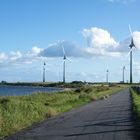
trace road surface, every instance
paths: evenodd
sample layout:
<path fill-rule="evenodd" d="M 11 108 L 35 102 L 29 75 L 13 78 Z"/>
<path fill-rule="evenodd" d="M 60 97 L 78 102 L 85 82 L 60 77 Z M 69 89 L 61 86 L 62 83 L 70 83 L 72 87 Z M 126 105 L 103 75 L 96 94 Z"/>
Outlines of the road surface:
<path fill-rule="evenodd" d="M 133 140 L 136 138 L 134 137 L 135 133 L 133 123 L 131 108 L 131 101 L 130 96 L 129 89 L 120 92 L 114 95 L 113 95 L 106 100 L 102 100 L 93 102 L 73 110 L 66 113 L 60 115 L 55 118 L 52 118 L 48 120 L 42 122 L 33 126 L 6 139 L 4 140 Z"/>

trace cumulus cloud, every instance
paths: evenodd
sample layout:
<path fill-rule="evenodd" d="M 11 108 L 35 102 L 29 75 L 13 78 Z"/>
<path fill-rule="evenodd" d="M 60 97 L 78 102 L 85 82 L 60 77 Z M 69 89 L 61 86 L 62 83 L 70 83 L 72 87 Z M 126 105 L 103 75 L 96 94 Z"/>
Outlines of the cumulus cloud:
<path fill-rule="evenodd" d="M 128 37 L 121 42 L 120 41 L 118 51 L 122 52 L 123 53 L 124 52 L 128 52 L 130 50 L 129 46 L 131 42 L 131 36 Z M 136 50 L 140 50 L 140 32 L 138 31 L 134 31 L 132 34 L 134 43 L 136 48 L 134 49 Z"/>
<path fill-rule="evenodd" d="M 43 49 L 36 46 L 35 46 L 26 54 L 29 56 L 38 56 L 43 50 Z"/>
<path fill-rule="evenodd" d="M 89 29 L 84 29 L 82 33 L 83 35 L 87 41 L 87 46 L 86 51 L 90 54 L 94 55 L 109 56 L 119 57 L 122 54 L 117 50 L 120 49 L 120 46 L 118 42 L 112 37 L 111 36 L 109 32 L 100 28 L 94 27 Z"/>
<path fill-rule="evenodd" d="M 83 33 L 84 37 L 88 40 L 88 46 L 91 47 L 94 45 L 94 47 L 98 48 L 102 47 L 100 48 L 107 48 L 111 46 L 117 46 L 117 44 L 115 40 L 113 39 L 115 38 L 112 38 L 109 32 L 100 28 L 94 27 L 89 29 L 84 29 L 82 33 Z"/>
<path fill-rule="evenodd" d="M 123 55 L 125 54 L 123 53 L 128 53 L 130 49 L 129 46 L 131 42 L 131 39 L 129 35 L 127 38 L 120 42 L 116 41 L 111 35 L 108 31 L 101 28 L 95 27 L 93 27 L 88 29 L 83 29 L 82 34 L 87 43 L 87 45 L 83 47 L 79 47 L 79 46 L 71 42 L 67 41 L 62 41 L 55 43 L 49 45 L 49 47 L 41 51 L 40 55 L 44 57 L 61 57 L 63 56 L 62 45 L 64 48 L 67 56 L 74 57 L 89 57 L 100 56 L 119 57 Z M 134 42 L 137 48 L 140 49 L 140 32 L 136 31 L 133 33 Z"/>
<path fill-rule="evenodd" d="M 41 59 L 41 57 L 39 55 L 43 49 L 35 46 L 36 47 L 34 47 L 29 51 L 25 53 L 21 53 L 20 51 L 12 52 L 11 52 L 7 54 L 3 52 L 0 52 L 0 65 L 6 66 L 9 65 L 14 65 L 23 64 L 27 64 L 31 63 L 35 60 Z"/>
<path fill-rule="evenodd" d="M 128 52 L 129 50 L 130 38 L 129 38 L 125 40 L 120 43 L 115 40 L 108 31 L 100 28 L 94 27 L 93 27 L 89 29 L 83 29 L 82 34 L 85 39 L 87 43 L 87 46 L 81 47 L 80 47 L 73 43 L 68 41 L 60 41 L 56 43 L 50 44 L 48 48 L 44 49 L 40 54 L 41 56 L 46 57 L 61 57 L 63 56 L 62 45 L 64 48 L 67 56 L 74 57 L 86 57 L 103 56 L 120 57 L 122 53 Z"/>
<path fill-rule="evenodd" d="M 134 43 L 136 47 L 136 48 L 140 50 L 140 32 L 136 31 L 132 33 L 134 34 L 133 35 Z"/>
<path fill-rule="evenodd" d="M 7 58 L 6 54 L 2 52 L 1 54 L 0 52 L 0 63 L 1 63 L 6 60 L 7 60 Z"/>
<path fill-rule="evenodd" d="M 73 57 L 87 57 L 88 55 L 88 54 L 85 50 L 85 49 L 78 46 L 72 42 L 66 41 L 59 41 L 59 42 L 52 44 L 50 44 L 48 48 L 44 49 L 40 54 L 41 56 L 48 57 L 61 57 L 63 56 L 63 52 L 62 47 L 63 45 L 66 55 L 66 56 Z"/>
<path fill-rule="evenodd" d="M 104 56 L 119 57 L 123 55 L 125 54 L 123 53 L 128 53 L 130 49 L 129 46 L 131 42 L 131 38 L 130 35 L 122 41 L 120 42 L 116 41 L 107 30 L 102 29 L 100 28 L 95 27 L 88 29 L 84 29 L 82 33 L 83 35 L 87 41 L 87 47 L 84 49 L 90 54 L 100 56 Z M 140 32 L 138 31 L 136 31 L 132 33 L 134 42 L 136 48 L 140 50 Z"/>
<path fill-rule="evenodd" d="M 125 56 L 121 54 L 128 53 L 130 49 L 129 47 L 131 40 L 130 36 L 124 40 L 120 42 L 116 41 L 111 35 L 108 31 L 100 28 L 94 27 L 91 28 L 87 29 L 83 29 L 82 34 L 84 38 L 87 42 L 87 45 L 83 47 L 80 47 L 74 43 L 69 41 L 61 41 L 51 44 L 46 48 L 45 49 L 35 46 L 25 53 L 19 52 L 21 51 L 12 52 L 8 53 L 0 52 L 0 65 L 12 65 L 25 64 L 29 64 L 36 60 L 41 60 L 46 58 L 47 57 L 63 57 L 63 53 L 62 46 L 64 47 L 66 54 L 66 56 L 71 57 L 94 57 L 101 56 L 116 57 Z M 133 33 L 133 37 L 136 48 L 140 50 L 140 32 L 136 31 L 134 32 Z"/>

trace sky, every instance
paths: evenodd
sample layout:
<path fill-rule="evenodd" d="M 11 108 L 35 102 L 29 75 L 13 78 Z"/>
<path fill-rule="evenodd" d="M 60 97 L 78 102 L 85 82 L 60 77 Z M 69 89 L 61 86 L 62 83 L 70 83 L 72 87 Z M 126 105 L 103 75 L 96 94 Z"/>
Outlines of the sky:
<path fill-rule="evenodd" d="M 122 70 L 125 65 L 125 81 L 129 81 L 129 53 L 130 49 L 129 46 L 132 36 L 136 47 L 133 50 L 133 82 L 140 82 L 140 23 L 140 8 L 139 10 L 140 0 L 0 0 L 0 81 L 15 82 L 41 82 L 43 73 L 43 63 L 46 62 L 46 82 L 55 82 L 62 81 L 63 67 L 63 48 L 64 48 L 67 58 L 71 59 L 71 61 L 66 60 L 66 82 L 76 81 L 99 82 L 106 82 L 106 71 L 109 70 L 109 82 L 117 82 L 122 81 Z M 130 34 L 129 25 L 131 25 L 132 34 Z"/>

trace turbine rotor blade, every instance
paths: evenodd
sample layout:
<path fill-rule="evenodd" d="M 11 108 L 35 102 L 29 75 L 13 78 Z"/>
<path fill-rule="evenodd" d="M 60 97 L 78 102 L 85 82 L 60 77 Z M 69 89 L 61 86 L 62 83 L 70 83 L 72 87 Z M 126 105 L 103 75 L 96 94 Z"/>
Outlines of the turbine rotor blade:
<path fill-rule="evenodd" d="M 65 58 L 69 61 L 72 62 L 72 60 L 68 58 Z"/>
<path fill-rule="evenodd" d="M 133 40 L 133 35 L 132 30 L 130 25 L 129 23 L 129 28 L 130 34 Z"/>
<path fill-rule="evenodd" d="M 63 56 L 66 56 L 65 50 L 63 46 L 64 39 L 63 41 L 58 40 L 58 42 L 61 48 L 62 48 Z"/>
<path fill-rule="evenodd" d="M 67 56 L 66 55 L 65 50 L 63 44 L 61 42 L 62 52 L 63 50 L 63 55 Z"/>
<path fill-rule="evenodd" d="M 127 54 L 126 57 L 128 57 L 133 50 L 134 49 L 133 46 Z"/>

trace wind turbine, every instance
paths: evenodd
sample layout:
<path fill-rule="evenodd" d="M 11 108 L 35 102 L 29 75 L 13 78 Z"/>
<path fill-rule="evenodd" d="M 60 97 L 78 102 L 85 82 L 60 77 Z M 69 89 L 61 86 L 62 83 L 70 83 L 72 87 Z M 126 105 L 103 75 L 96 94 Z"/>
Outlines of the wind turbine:
<path fill-rule="evenodd" d="M 133 38 L 132 29 L 131 31 L 131 26 L 129 24 L 129 29 L 131 37 L 131 44 L 129 45 L 130 49 L 130 84 L 134 83 L 133 82 L 132 71 L 133 70 L 132 67 L 132 53 L 133 49 L 135 46 Z"/>
<path fill-rule="evenodd" d="M 109 70 L 107 68 L 106 75 L 106 81 L 108 84 L 108 76 Z"/>
<path fill-rule="evenodd" d="M 125 83 L 124 76 L 124 72 L 126 68 L 125 67 L 124 65 L 123 67 L 123 83 Z"/>
<path fill-rule="evenodd" d="M 64 48 L 62 42 L 61 45 L 63 53 L 63 83 L 65 83 L 65 79 L 66 71 L 65 73 L 66 69 L 65 66 L 66 68 L 65 62 L 66 64 L 66 60 L 72 61 L 66 57 L 65 49 Z"/>
<path fill-rule="evenodd" d="M 45 69 L 46 63 L 44 61 L 43 66 L 43 82 L 45 82 Z"/>

